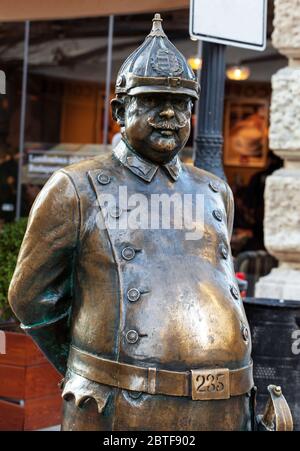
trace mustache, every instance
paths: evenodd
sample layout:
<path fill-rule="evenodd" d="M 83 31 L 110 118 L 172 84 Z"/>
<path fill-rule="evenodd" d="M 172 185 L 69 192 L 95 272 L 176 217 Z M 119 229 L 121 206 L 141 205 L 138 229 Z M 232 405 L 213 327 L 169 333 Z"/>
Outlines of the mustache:
<path fill-rule="evenodd" d="M 186 119 L 184 122 L 180 123 L 178 121 L 174 120 L 166 120 L 157 122 L 152 118 L 151 117 L 147 119 L 148 124 L 155 129 L 161 129 L 166 130 L 177 131 L 183 128 L 187 125 L 188 121 Z"/>

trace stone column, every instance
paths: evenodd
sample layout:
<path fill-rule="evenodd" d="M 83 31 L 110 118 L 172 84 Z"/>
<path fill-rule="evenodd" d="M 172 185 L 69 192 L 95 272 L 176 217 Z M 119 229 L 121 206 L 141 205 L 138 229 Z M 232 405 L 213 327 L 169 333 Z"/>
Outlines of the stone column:
<path fill-rule="evenodd" d="M 288 66 L 278 71 L 272 78 L 271 124 L 270 129 L 270 148 L 280 157 L 284 160 L 284 167 L 276 171 L 266 179 L 265 199 L 264 238 L 266 247 L 269 253 L 279 260 L 279 267 L 272 270 L 270 274 L 260 279 L 256 285 L 255 296 L 260 297 L 300 300 L 300 0 L 275 0 L 275 7 L 274 32 L 272 38 L 274 47 L 288 58 Z"/>

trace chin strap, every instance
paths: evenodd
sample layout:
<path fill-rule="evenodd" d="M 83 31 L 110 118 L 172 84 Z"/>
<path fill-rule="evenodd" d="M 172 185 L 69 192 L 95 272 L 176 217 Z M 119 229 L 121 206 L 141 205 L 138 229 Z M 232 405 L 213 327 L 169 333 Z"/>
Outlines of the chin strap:
<path fill-rule="evenodd" d="M 271 431 L 293 431 L 293 421 L 290 409 L 285 398 L 282 393 L 281 386 L 269 385 L 268 388 L 269 394 L 269 398 L 263 415 L 258 418 L 258 427 L 260 430 Z"/>

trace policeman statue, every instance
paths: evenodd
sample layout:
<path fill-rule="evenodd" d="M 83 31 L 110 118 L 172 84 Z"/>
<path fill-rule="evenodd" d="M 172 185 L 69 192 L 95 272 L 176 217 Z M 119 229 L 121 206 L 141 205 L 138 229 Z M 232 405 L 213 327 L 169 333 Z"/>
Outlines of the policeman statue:
<path fill-rule="evenodd" d="M 184 57 L 167 38 L 162 28 L 160 14 L 155 14 L 151 32 L 140 47 L 127 58 L 120 70 L 116 84 L 116 97 L 112 102 L 113 117 L 121 127 L 122 139 L 112 153 L 72 165 L 54 173 L 37 198 L 33 206 L 9 292 L 9 301 L 26 332 L 30 334 L 52 363 L 64 376 L 62 384 L 64 404 L 62 430 L 254 430 L 257 426 L 254 404 L 255 394 L 252 372 L 250 332 L 235 277 L 230 248 L 233 219 L 233 196 L 227 184 L 212 174 L 180 162 L 178 154 L 189 138 L 192 103 L 199 95 L 198 84 Z M 271 402 L 265 420 L 265 428 L 272 429 L 276 402 Z M 278 387 L 273 387 L 272 397 L 284 402 Z M 186 226 L 186 211 L 191 211 L 190 220 Z"/>

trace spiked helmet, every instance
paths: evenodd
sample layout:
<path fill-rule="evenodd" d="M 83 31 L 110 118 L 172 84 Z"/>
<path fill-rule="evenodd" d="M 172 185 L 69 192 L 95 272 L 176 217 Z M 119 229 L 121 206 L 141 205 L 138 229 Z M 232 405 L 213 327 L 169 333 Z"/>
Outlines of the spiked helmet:
<path fill-rule="evenodd" d="M 160 14 L 155 14 L 151 31 L 141 46 L 130 55 L 123 64 L 118 74 L 116 85 L 116 94 L 121 94 L 134 95 L 146 93 L 163 93 L 186 94 L 198 100 L 199 95 L 199 85 L 192 70 L 189 66 L 185 58 L 169 40 L 163 30 L 162 25 L 162 20 Z"/>

